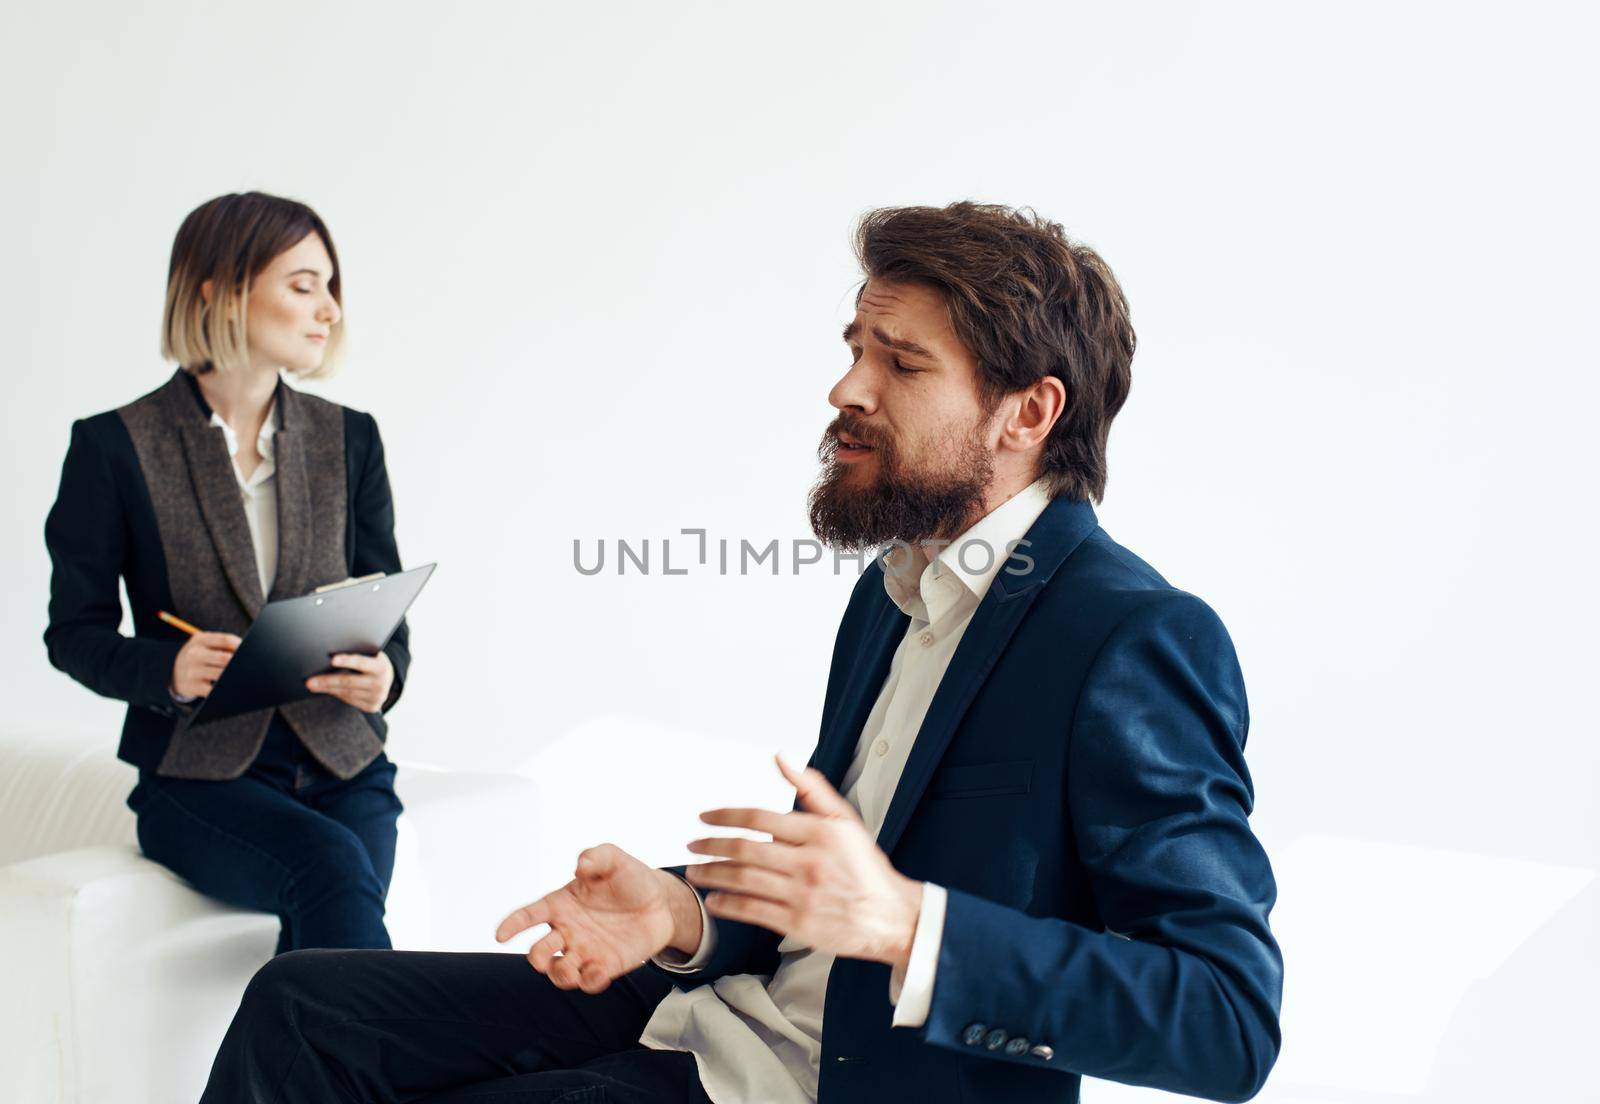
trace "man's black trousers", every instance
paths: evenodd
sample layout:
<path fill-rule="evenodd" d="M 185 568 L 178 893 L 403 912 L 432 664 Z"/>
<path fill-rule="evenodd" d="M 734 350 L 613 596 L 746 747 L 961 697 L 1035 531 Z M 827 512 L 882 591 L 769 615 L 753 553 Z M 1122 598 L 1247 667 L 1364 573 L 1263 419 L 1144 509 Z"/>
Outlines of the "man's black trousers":
<path fill-rule="evenodd" d="M 458 1104 L 578 1104 L 582 1102 L 708 1104 L 692 1054 L 643 1048 L 636 1040 L 671 982 L 646 967 L 618 979 L 602 994 L 558 989 L 517 954 L 457 954 L 376 950 L 308 950 L 279 955 L 252 979 L 216 1059 L 202 1104 Z"/>

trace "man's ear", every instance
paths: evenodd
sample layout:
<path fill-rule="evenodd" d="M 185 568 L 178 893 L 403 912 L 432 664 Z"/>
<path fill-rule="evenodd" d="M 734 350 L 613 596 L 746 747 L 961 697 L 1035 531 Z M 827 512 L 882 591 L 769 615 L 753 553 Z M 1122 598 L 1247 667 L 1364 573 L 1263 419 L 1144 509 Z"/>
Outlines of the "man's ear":
<path fill-rule="evenodd" d="M 1053 376 L 1045 376 L 1015 396 L 1016 408 L 1006 419 L 1002 432 L 1002 441 L 1018 452 L 1026 452 L 1041 445 L 1045 440 L 1063 412 L 1066 401 L 1066 389 L 1061 380 Z"/>

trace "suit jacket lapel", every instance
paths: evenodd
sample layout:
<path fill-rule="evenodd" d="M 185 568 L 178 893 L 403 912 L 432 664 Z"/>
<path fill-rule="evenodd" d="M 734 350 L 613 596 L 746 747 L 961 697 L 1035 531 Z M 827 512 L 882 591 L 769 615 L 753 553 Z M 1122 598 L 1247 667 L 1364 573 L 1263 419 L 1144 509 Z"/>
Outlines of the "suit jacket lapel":
<path fill-rule="evenodd" d="M 853 671 L 830 726 L 821 735 L 816 753 L 811 764 L 823 773 L 837 790 L 841 788 L 843 776 L 848 769 L 856 743 L 886 678 L 896 646 L 903 636 L 909 619 L 882 590 L 879 577 L 879 589 L 874 597 L 881 605 L 860 645 Z"/>
<path fill-rule="evenodd" d="M 209 424 L 209 420 L 197 402 L 192 384 L 182 378 L 181 368 L 167 387 L 166 406 L 170 418 L 176 423 L 186 463 L 205 524 L 233 592 L 252 620 L 256 617 L 263 603 L 260 580 L 240 491 L 222 429 Z"/>
<path fill-rule="evenodd" d="M 947 747 L 960 720 L 1040 589 L 1037 585 L 1017 594 L 1004 594 L 992 586 L 972 618 L 939 685 L 913 745 L 877 839 L 885 853 L 891 853 Z"/>
<path fill-rule="evenodd" d="M 1088 503 L 1059 499 L 1045 509 L 991 585 L 976 610 L 937 689 L 912 748 L 878 837 L 879 846 L 891 855 L 965 713 L 1029 609 L 1062 562 L 1096 527 L 1095 515 Z"/>
<path fill-rule="evenodd" d="M 299 394 L 280 381 L 277 393 L 279 425 L 273 439 L 278 522 L 278 551 L 277 570 L 271 595 L 275 599 L 299 596 L 305 588 L 311 544 L 311 506 L 309 482 L 305 459 L 305 428 L 299 407 Z"/>

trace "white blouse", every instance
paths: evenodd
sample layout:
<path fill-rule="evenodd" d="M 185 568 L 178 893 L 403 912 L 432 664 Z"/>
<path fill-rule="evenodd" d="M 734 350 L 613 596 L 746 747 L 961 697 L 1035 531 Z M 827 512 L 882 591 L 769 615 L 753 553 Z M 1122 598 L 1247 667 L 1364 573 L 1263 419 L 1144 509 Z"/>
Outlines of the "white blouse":
<path fill-rule="evenodd" d="M 216 413 L 212 413 L 210 424 L 223 430 L 228 453 L 233 459 L 233 469 L 242 494 L 246 519 L 254 551 L 263 599 L 270 594 L 275 579 L 278 557 L 278 527 L 275 455 L 273 436 L 277 431 L 275 398 L 261 426 L 255 443 L 261 460 L 246 480 L 236 460 L 240 446 L 234 429 Z"/>

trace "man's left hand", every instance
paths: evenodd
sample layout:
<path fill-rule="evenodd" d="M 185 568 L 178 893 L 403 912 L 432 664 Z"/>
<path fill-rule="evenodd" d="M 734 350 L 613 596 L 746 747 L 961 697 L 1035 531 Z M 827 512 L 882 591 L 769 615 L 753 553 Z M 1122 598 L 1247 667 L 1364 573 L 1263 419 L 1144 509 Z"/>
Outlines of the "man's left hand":
<path fill-rule="evenodd" d="M 715 890 L 704 898 L 707 911 L 713 916 L 759 925 L 831 955 L 888 963 L 903 969 L 908 961 L 921 903 L 923 884 L 897 873 L 854 809 L 815 768 L 794 771 L 780 756 L 776 761 L 785 778 L 796 787 L 801 810 L 785 813 L 749 808 L 717 809 L 701 814 L 701 820 L 711 825 L 752 830 L 772 836 L 771 842 L 725 837 L 702 838 L 689 843 L 690 852 L 720 857 L 723 861 L 688 866 L 686 876 L 693 885 Z"/>
<path fill-rule="evenodd" d="M 347 669 L 338 673 L 317 675 L 307 679 L 306 687 L 315 692 L 328 694 L 366 713 L 377 713 L 386 701 L 393 682 L 394 670 L 388 656 L 381 651 L 375 656 L 356 654 L 336 654 L 331 657 L 330 666 Z"/>

